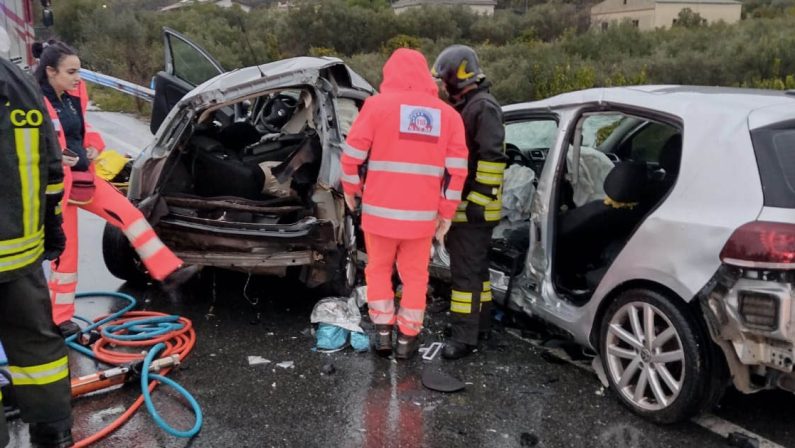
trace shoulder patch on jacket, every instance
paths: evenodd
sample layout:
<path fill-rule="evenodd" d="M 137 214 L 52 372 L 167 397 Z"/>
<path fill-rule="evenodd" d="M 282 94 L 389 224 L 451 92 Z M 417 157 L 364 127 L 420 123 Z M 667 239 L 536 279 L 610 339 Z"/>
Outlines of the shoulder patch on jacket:
<path fill-rule="evenodd" d="M 401 104 L 400 109 L 400 130 L 401 134 L 410 134 L 433 137 L 439 137 L 441 134 L 441 110 L 432 107 Z"/>

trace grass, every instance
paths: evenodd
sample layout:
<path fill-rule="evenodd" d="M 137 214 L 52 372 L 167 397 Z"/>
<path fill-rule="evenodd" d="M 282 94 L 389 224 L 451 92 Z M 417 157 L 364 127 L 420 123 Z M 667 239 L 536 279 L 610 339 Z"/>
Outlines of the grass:
<path fill-rule="evenodd" d="M 94 104 L 98 106 L 101 110 L 111 112 L 121 112 L 133 114 L 140 118 L 148 120 L 151 115 L 151 104 L 127 94 L 105 87 L 87 83 L 89 96 Z"/>

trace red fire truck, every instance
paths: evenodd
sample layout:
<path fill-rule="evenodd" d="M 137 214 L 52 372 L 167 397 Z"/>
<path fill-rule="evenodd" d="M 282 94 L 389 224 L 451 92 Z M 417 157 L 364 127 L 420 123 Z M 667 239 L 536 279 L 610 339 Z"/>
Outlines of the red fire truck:
<path fill-rule="evenodd" d="M 34 62 L 30 47 L 35 40 L 34 24 L 34 11 L 33 0 L 0 0 L 0 26 L 6 29 L 9 36 L 11 45 L 8 54 L 1 54 L 27 71 Z M 51 9 L 51 0 L 40 0 L 42 9 L 42 25 L 46 27 L 52 25 L 53 17 Z"/>

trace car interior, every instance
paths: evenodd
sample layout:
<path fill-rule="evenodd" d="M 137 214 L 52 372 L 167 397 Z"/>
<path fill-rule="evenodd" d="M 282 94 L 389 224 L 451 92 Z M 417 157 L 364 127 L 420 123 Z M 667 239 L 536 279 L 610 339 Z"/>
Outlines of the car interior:
<path fill-rule="evenodd" d="M 604 177 L 596 176 L 591 181 L 601 187 L 590 189 L 596 194 L 587 201 L 578 204 L 574 196 L 580 176 L 570 173 L 582 171 L 583 166 L 573 167 L 572 157 L 567 157 L 566 168 L 569 175 L 560 177 L 557 187 L 558 204 L 555 222 L 555 249 L 553 253 L 553 275 L 556 287 L 562 296 L 579 305 L 587 302 L 613 262 L 644 218 L 660 204 L 673 187 L 679 171 L 682 141 L 681 132 L 678 127 L 669 124 L 631 116 L 610 114 L 609 119 L 614 121 L 605 123 L 606 113 L 583 116 L 583 129 L 592 129 L 593 135 L 589 140 L 585 135 L 580 143 L 580 164 L 594 163 L 584 156 L 590 147 L 607 157 L 612 164 Z M 571 141 L 569 155 L 573 153 L 576 142 Z"/>
<path fill-rule="evenodd" d="M 322 144 L 316 128 L 318 107 L 310 89 L 295 88 L 275 91 L 235 104 L 212 108 L 202 113 L 188 136 L 184 136 L 177 152 L 173 151 L 171 165 L 167 167 L 161 190 L 171 212 L 184 218 L 245 223 L 274 224 L 289 224 L 314 214 L 314 206 L 310 199 L 317 178 L 322 156 Z M 359 111 L 357 105 L 352 99 L 337 98 L 348 116 Z"/>
<path fill-rule="evenodd" d="M 565 175 L 559 177 L 555 186 L 555 249 L 553 253 L 553 276 L 556 288 L 562 297 L 578 305 L 586 303 L 613 262 L 643 219 L 660 204 L 673 187 L 679 170 L 682 140 L 679 127 L 666 123 L 614 112 L 585 114 L 581 119 L 582 133 L 577 143 L 572 135 L 565 164 Z M 557 132 L 557 123 L 550 119 L 534 119 L 506 123 L 506 151 L 510 165 L 517 164 L 530 168 L 535 175 L 535 184 L 540 176 Z M 518 252 L 523 260 L 529 245 L 529 224 L 494 240 L 493 259 L 510 250 Z M 506 272 L 504 263 L 498 263 L 501 271 Z"/>

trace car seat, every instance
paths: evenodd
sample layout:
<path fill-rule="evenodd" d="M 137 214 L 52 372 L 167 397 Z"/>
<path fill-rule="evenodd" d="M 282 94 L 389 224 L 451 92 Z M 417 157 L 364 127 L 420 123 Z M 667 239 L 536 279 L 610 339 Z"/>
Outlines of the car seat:
<path fill-rule="evenodd" d="M 191 171 L 196 193 L 204 197 L 225 196 L 232 196 L 255 200 L 261 198 L 261 191 L 265 180 L 263 172 L 257 165 L 244 163 L 241 159 L 239 151 L 225 146 L 218 140 L 210 137 L 199 135 L 194 135 L 189 142 L 194 149 L 191 167 Z"/>
<path fill-rule="evenodd" d="M 623 162 L 614 167 L 606 177 L 604 183 L 604 190 L 607 196 L 604 200 L 596 200 L 564 213 L 560 217 L 558 229 L 556 265 L 561 281 L 573 288 L 582 288 L 591 289 L 594 285 L 585 283 L 586 275 L 589 271 L 601 269 L 613 259 L 607 260 L 602 256 L 609 247 L 615 247 L 616 241 L 622 245 L 644 216 L 641 201 L 647 186 L 647 169 L 645 163 Z"/>

